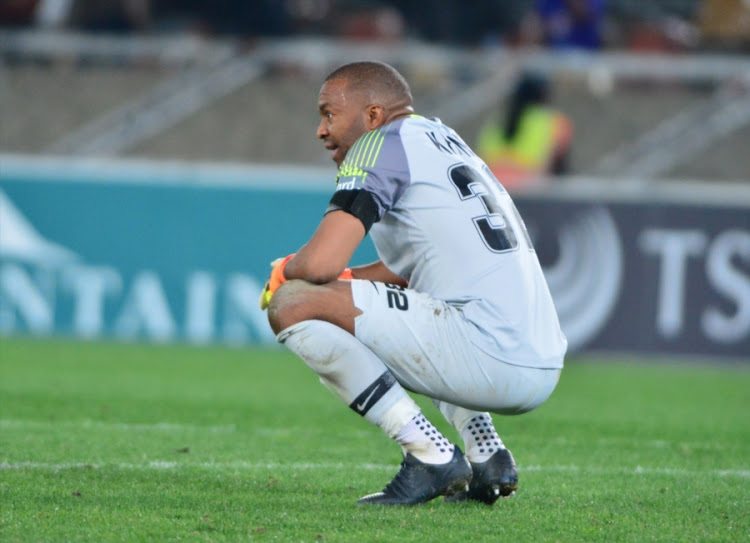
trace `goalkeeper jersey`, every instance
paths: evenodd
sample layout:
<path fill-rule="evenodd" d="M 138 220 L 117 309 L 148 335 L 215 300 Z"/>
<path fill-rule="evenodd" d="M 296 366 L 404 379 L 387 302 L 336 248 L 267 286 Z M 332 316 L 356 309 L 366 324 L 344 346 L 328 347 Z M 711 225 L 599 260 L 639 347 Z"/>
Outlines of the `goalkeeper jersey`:
<path fill-rule="evenodd" d="M 391 271 L 408 281 L 409 287 L 460 308 L 465 318 L 475 325 L 477 333 L 470 339 L 479 349 L 508 363 L 536 368 L 561 368 L 567 342 L 560 328 L 555 308 L 539 262 L 523 222 L 508 194 L 484 163 L 454 131 L 437 120 L 413 115 L 395 121 L 361 136 L 349 151 L 338 172 L 336 191 L 367 192 L 371 195 L 374 223 L 369 232 L 380 258 Z M 334 202 L 339 201 L 334 194 L 329 211 L 337 208 Z"/>

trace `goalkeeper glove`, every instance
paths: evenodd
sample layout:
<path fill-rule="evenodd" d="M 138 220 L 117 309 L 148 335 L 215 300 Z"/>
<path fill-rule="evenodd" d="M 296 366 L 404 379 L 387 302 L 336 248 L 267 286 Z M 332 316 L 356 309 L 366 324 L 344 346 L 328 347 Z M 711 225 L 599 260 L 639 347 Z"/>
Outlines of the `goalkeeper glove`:
<path fill-rule="evenodd" d="M 272 271 L 269 279 L 266 283 L 264 288 L 260 296 L 259 302 L 261 310 L 266 310 L 274 293 L 286 280 L 284 276 L 283 271 L 286 265 L 295 255 L 294 253 L 284 258 L 277 259 L 271 262 Z M 351 269 L 346 267 L 338 278 L 340 280 L 350 280 L 353 278 Z"/>

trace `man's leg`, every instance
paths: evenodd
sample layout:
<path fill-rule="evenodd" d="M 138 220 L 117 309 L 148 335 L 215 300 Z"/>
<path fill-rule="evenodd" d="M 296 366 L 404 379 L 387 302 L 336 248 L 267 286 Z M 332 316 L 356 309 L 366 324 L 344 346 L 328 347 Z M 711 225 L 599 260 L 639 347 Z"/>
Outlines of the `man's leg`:
<path fill-rule="evenodd" d="M 439 495 L 456 493 L 465 489 L 471 476 L 471 469 L 463 454 L 426 420 L 419 408 L 398 382 L 385 364 L 367 347 L 354 337 L 354 319 L 361 312 L 354 306 L 349 282 L 338 282 L 327 285 L 314 285 L 301 281 L 289 281 L 276 291 L 269 307 L 269 320 L 278 340 L 303 359 L 320 377 L 322 382 L 351 408 L 371 422 L 379 426 L 404 449 L 405 459 L 397 476 L 382 492 L 365 497 L 359 502 L 382 504 L 411 504 L 427 501 Z"/>
<path fill-rule="evenodd" d="M 514 459 L 511 453 L 504 445 L 494 427 L 490 413 L 473 411 L 442 401 L 434 400 L 435 404 L 448 421 L 458 430 L 464 443 L 467 458 L 471 463 L 473 475 L 468 491 L 458 493 L 451 497 L 449 501 L 475 500 L 491 505 L 500 497 L 508 497 L 514 493 L 518 485 L 518 474 Z"/>
<path fill-rule="evenodd" d="M 445 417 L 459 433 L 464 443 L 465 455 L 471 462 L 480 463 L 486 461 L 497 451 L 505 447 L 494 427 L 490 414 L 486 412 L 480 412 L 463 408 L 443 401 L 433 400 L 433 402 Z"/>
<path fill-rule="evenodd" d="M 432 397 L 444 415 L 462 436 L 474 475 L 469 492 L 458 496 L 491 504 L 501 496 L 511 495 L 517 487 L 518 476 L 513 456 L 504 446 L 494 427 L 488 411 L 505 414 L 519 414 L 537 407 L 552 393 L 560 370 L 540 370 L 511 365 L 490 356 L 478 349 L 470 339 L 476 328 L 464 319 L 460 310 L 422 293 L 387 285 L 359 281 L 352 284 L 355 305 L 368 309 L 356 317 L 356 337 L 376 354 L 408 389 Z"/>

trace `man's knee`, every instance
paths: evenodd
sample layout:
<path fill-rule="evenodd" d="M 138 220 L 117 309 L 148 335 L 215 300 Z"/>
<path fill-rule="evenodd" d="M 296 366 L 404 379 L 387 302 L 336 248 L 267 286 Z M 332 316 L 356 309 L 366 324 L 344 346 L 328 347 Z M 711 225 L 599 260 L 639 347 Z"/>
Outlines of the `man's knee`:
<path fill-rule="evenodd" d="M 306 299 L 305 293 L 314 286 L 303 280 L 289 280 L 281 285 L 273 295 L 268 307 L 268 318 L 272 329 L 276 333 L 297 323 L 308 319 L 305 315 L 305 306 L 309 303 Z"/>
<path fill-rule="evenodd" d="M 274 294 L 268 308 L 268 318 L 272 329 L 277 334 L 288 327 L 303 321 L 315 319 L 329 322 L 353 334 L 354 330 L 354 318 L 362 312 L 354 306 L 351 288 L 349 281 L 337 281 L 324 285 L 316 285 L 303 280 L 289 280 L 280 286 Z"/>

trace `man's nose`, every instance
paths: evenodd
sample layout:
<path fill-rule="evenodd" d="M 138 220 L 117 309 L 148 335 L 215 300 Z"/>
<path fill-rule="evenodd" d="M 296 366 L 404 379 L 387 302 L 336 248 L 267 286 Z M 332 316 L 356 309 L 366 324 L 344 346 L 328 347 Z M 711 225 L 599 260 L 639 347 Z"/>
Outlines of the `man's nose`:
<path fill-rule="evenodd" d="M 323 120 L 321 120 L 317 129 L 317 133 L 316 134 L 318 139 L 322 139 L 328 135 L 328 131 Z"/>

